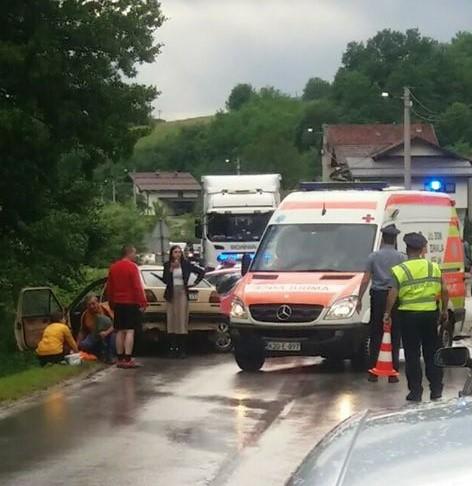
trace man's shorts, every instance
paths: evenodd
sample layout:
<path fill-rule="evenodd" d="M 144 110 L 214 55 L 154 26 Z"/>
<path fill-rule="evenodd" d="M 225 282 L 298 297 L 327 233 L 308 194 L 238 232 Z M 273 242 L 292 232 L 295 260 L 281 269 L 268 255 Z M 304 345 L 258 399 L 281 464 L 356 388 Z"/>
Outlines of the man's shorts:
<path fill-rule="evenodd" d="M 114 308 L 114 326 L 115 330 L 133 330 L 138 331 L 140 328 L 142 320 L 142 314 L 140 309 L 138 305 L 130 304 L 116 304 Z"/>

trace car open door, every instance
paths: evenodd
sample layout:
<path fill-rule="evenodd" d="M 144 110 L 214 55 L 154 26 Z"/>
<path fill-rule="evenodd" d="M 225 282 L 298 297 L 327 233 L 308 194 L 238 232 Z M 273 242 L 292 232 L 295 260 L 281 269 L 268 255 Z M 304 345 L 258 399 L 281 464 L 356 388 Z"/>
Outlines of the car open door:
<path fill-rule="evenodd" d="M 20 350 L 24 351 L 29 349 L 34 350 L 41 339 L 43 331 L 48 324 L 52 313 L 60 310 L 64 311 L 63 307 L 53 292 L 51 288 L 45 287 L 38 287 L 34 288 L 26 288 L 21 291 L 19 297 L 14 328 L 17 344 Z"/>

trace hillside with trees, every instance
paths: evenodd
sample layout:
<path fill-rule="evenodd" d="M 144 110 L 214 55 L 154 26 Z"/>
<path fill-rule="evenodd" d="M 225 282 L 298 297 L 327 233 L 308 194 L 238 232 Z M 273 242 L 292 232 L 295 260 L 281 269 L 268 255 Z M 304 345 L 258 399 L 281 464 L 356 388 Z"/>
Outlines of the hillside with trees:
<path fill-rule="evenodd" d="M 320 174 L 321 131 L 323 123 L 402 123 L 403 107 L 401 98 L 404 85 L 412 88 L 414 106 L 412 116 L 413 120 L 433 123 L 437 131 L 441 144 L 468 156 L 472 156 L 472 33 L 460 32 L 448 43 L 441 43 L 413 29 L 404 33 L 388 30 L 382 31 L 366 42 L 350 42 L 342 58 L 342 63 L 331 83 L 316 76 L 308 80 L 301 97 L 289 96 L 272 87 L 267 87 L 257 90 L 247 83 L 236 85 L 227 98 L 226 109 L 200 123 L 179 126 L 163 136 L 156 135 L 166 130 L 166 123 L 155 124 L 152 138 L 148 137 L 144 148 L 139 142 L 127 166 L 141 170 L 174 170 L 189 171 L 198 176 L 210 173 L 232 173 L 235 167 L 224 162 L 239 156 L 243 172 L 281 172 L 285 188 L 293 188 L 300 179 L 313 179 Z M 381 97 L 382 92 L 389 92 L 390 98 Z"/>

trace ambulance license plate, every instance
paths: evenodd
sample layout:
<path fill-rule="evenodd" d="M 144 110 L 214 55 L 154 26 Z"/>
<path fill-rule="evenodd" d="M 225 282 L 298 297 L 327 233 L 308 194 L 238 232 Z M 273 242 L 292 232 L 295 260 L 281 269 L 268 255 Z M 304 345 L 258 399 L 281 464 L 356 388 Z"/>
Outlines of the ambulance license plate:
<path fill-rule="evenodd" d="M 265 348 L 269 351 L 285 351 L 294 352 L 301 351 L 301 343 L 299 342 L 285 342 L 269 341 L 268 343 L 267 341 Z"/>

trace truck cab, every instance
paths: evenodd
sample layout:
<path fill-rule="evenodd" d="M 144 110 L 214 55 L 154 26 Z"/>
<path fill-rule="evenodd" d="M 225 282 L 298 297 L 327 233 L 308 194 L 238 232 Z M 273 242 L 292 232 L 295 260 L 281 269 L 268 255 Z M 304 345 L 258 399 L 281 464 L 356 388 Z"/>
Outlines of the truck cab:
<path fill-rule="evenodd" d="M 202 177 L 203 193 L 203 219 L 197 227 L 197 235 L 202 241 L 203 258 L 208 268 L 214 268 L 228 260 L 240 262 L 245 253 L 254 254 L 267 224 L 274 211 L 280 202 L 280 182 L 281 178 L 279 174 L 264 174 L 266 175 L 210 176 Z"/>
<path fill-rule="evenodd" d="M 367 364 L 368 352 L 369 296 L 365 295 L 361 313 L 357 313 L 358 293 L 369 253 L 380 247 L 382 226 L 393 223 L 404 233 L 420 231 L 429 239 L 427 258 L 440 263 L 450 291 L 450 321 L 443 331 L 443 337 L 450 343 L 455 330 L 459 331 L 465 317 L 464 305 L 465 291 L 463 250 L 454 202 L 448 195 L 413 191 L 382 190 L 309 190 L 290 194 L 281 204 L 272 217 L 249 269 L 235 290 L 231 313 L 231 331 L 235 345 L 235 359 L 242 370 L 253 371 L 260 369 L 267 357 L 292 355 L 315 356 L 336 359 L 351 359 L 355 367 L 362 368 Z M 405 251 L 403 240 L 399 238 L 399 251 Z"/>

